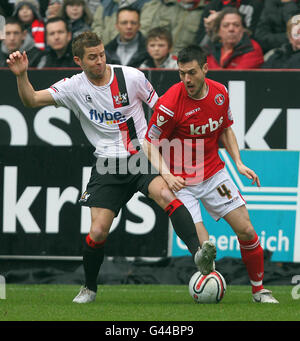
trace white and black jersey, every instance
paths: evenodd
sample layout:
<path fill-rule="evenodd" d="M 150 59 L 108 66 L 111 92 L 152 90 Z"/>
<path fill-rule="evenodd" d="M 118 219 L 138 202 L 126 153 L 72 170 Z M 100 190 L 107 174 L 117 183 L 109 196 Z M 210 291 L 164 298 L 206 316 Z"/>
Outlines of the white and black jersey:
<path fill-rule="evenodd" d="M 142 72 L 134 68 L 120 65 L 108 65 L 111 69 L 111 77 L 109 83 L 103 86 L 96 86 L 90 82 L 84 72 L 75 75 L 70 78 L 66 78 L 54 84 L 48 89 L 52 95 L 55 101 L 57 106 L 62 106 L 72 110 L 80 121 L 82 128 L 88 139 L 95 148 L 95 157 L 121 158 L 126 157 L 137 152 L 136 147 L 136 143 L 142 143 L 147 129 L 147 123 L 143 108 L 143 102 L 152 108 L 155 104 L 158 98 L 157 94 L 150 83 Z"/>

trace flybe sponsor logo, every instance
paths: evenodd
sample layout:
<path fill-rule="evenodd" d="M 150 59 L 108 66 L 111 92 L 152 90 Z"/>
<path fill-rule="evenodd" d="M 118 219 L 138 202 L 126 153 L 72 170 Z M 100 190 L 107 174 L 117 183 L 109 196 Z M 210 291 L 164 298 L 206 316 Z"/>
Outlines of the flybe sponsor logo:
<path fill-rule="evenodd" d="M 209 118 L 208 123 L 200 126 L 195 126 L 195 124 L 190 124 L 190 134 L 193 135 L 203 135 L 216 130 L 222 125 L 223 121 L 223 115 L 219 120 L 219 121 L 214 120 L 211 118 Z"/>
<path fill-rule="evenodd" d="M 117 124 L 126 121 L 126 117 L 120 112 L 115 112 L 111 113 L 106 111 L 105 109 L 103 113 L 96 112 L 98 111 L 94 109 L 91 109 L 89 113 L 90 115 L 90 120 L 94 121 L 98 123 L 111 124 Z"/>

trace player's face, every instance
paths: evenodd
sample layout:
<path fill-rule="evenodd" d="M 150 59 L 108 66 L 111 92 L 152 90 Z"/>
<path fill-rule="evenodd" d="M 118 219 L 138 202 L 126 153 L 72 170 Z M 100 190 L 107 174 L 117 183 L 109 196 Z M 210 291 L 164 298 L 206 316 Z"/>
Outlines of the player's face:
<path fill-rule="evenodd" d="M 194 99 L 200 99 L 204 96 L 206 92 L 206 88 L 205 77 L 208 70 L 207 64 L 204 64 L 202 69 L 196 60 L 193 61 L 185 63 L 178 63 L 179 73 L 181 80 L 184 84 L 189 96 Z"/>
<path fill-rule="evenodd" d="M 84 48 L 85 50 L 84 55 L 82 61 L 81 59 L 77 57 L 77 61 L 75 60 L 79 66 L 80 65 L 83 70 L 86 74 L 88 78 L 93 79 L 101 79 L 105 76 L 106 70 L 106 58 L 104 46 L 105 45 L 101 44 L 100 45 L 93 47 Z"/>

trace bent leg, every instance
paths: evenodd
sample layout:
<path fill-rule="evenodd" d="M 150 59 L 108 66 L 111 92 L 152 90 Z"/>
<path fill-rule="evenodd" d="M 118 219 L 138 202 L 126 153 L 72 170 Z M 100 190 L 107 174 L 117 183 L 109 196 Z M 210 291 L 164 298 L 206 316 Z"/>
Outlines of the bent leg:
<path fill-rule="evenodd" d="M 164 209 L 169 216 L 172 223 L 174 229 L 177 235 L 186 245 L 194 258 L 194 256 L 197 251 L 199 247 L 199 241 L 194 223 L 191 215 L 187 209 L 179 199 L 177 199 L 173 192 L 169 188 L 167 184 L 160 175 L 152 180 L 148 187 L 149 197 L 153 199 L 160 207 Z"/>

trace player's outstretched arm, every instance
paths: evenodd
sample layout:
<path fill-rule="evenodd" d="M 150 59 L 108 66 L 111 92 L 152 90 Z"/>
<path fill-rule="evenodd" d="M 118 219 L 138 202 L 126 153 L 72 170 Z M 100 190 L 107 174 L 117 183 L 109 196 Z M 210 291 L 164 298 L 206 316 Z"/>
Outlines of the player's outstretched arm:
<path fill-rule="evenodd" d="M 27 69 L 28 71 L 28 59 L 25 51 L 21 54 L 18 50 L 9 55 L 7 62 L 9 68 L 15 75 L 17 79 L 18 91 L 20 97 L 24 105 L 28 107 L 36 107 L 48 105 L 54 105 L 55 102 L 52 96 L 48 90 L 35 91 L 30 82 L 28 78 Z"/>
<path fill-rule="evenodd" d="M 251 180 L 252 180 L 252 186 L 256 183 L 259 188 L 260 186 L 260 181 L 258 175 L 251 169 L 244 165 L 241 159 L 238 145 L 235 134 L 234 133 L 231 127 L 224 129 L 223 133 L 221 134 L 220 139 L 228 153 L 229 153 L 231 157 L 235 163 L 240 174 L 244 175 Z"/>

